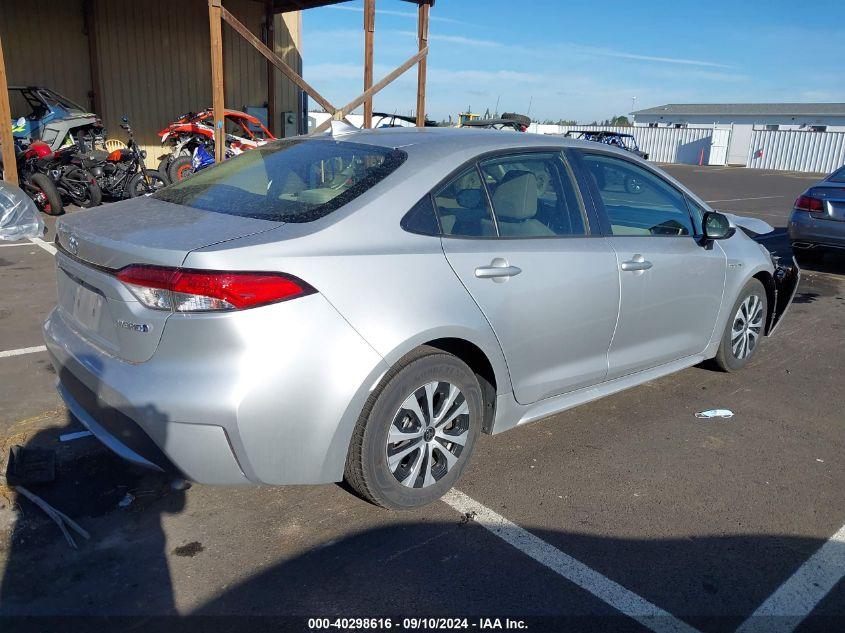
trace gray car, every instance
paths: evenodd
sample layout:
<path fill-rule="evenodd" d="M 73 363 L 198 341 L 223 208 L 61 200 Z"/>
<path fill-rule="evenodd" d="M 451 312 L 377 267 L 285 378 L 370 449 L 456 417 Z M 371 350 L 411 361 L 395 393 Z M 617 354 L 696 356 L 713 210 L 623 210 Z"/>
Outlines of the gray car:
<path fill-rule="evenodd" d="M 467 465 L 480 432 L 495 434 L 711 359 L 728 372 L 745 367 L 785 312 L 798 280 L 797 266 L 776 266 L 767 251 L 738 228 L 741 220 L 716 213 L 677 181 L 626 151 L 568 139 L 467 129 L 397 128 L 276 141 L 145 197 L 73 214 L 60 221 L 57 232 L 58 304 L 43 326 L 59 389 L 70 411 L 105 444 L 130 461 L 210 484 L 311 484 L 346 480 L 361 496 L 385 507 L 410 508 L 434 501 L 453 485 Z"/>
<path fill-rule="evenodd" d="M 822 256 L 827 251 L 843 251 L 845 247 L 845 165 L 809 189 L 796 199 L 789 221 L 788 230 L 793 249 L 797 256 L 808 260 Z"/>

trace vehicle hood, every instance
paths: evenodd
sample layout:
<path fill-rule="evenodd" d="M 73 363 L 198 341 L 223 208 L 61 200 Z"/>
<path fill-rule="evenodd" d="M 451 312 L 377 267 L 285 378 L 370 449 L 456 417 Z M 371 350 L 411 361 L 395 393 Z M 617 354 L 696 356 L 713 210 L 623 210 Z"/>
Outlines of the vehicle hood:
<path fill-rule="evenodd" d="M 116 269 L 134 263 L 143 263 L 168 266 L 180 266 L 190 251 L 215 244 L 279 228 L 283 223 L 205 211 L 144 196 L 67 215 L 57 223 L 57 240 L 62 249 L 81 260 L 95 265 Z"/>
<path fill-rule="evenodd" d="M 762 220 L 745 216 L 737 215 L 730 213 L 720 212 L 729 219 L 731 226 L 742 229 L 755 235 L 766 234 L 774 231 L 774 227 Z"/>

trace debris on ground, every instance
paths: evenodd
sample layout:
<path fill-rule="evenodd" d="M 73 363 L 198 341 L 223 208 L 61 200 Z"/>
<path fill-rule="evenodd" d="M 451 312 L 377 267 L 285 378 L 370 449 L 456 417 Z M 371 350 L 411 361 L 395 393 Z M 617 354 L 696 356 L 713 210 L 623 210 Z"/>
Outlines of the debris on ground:
<path fill-rule="evenodd" d="M 471 521 L 474 520 L 477 515 L 476 511 L 469 511 L 462 514 L 461 520 L 460 522 L 462 525 L 467 524 Z"/>
<path fill-rule="evenodd" d="M 21 486 L 14 486 L 14 489 L 41 509 L 58 525 L 70 546 L 76 549 L 78 549 L 75 541 L 67 528 L 68 526 L 85 539 L 90 539 L 90 534 L 69 517 L 49 504 L 41 498 Z"/>
<path fill-rule="evenodd" d="M 135 499 L 135 496 L 128 492 L 127 492 L 123 498 L 117 503 L 120 508 L 125 508 L 132 504 Z"/>
<path fill-rule="evenodd" d="M 730 410 L 726 409 L 713 409 L 694 413 L 695 417 L 700 419 L 721 418 L 729 418 L 733 417 L 734 413 Z"/>
<path fill-rule="evenodd" d="M 93 436 L 92 432 L 88 430 L 83 431 L 75 432 L 60 435 L 59 440 L 62 442 L 67 442 L 87 437 Z"/>
<path fill-rule="evenodd" d="M 177 547 L 172 551 L 176 556 L 185 557 L 192 557 L 201 552 L 205 549 L 202 544 L 197 541 L 194 541 Z"/>
<path fill-rule="evenodd" d="M 10 450 L 6 474 L 8 480 L 11 485 L 16 485 L 52 482 L 55 478 L 56 470 L 56 458 L 54 450 L 37 448 L 30 448 L 18 445 L 13 445 Z"/>

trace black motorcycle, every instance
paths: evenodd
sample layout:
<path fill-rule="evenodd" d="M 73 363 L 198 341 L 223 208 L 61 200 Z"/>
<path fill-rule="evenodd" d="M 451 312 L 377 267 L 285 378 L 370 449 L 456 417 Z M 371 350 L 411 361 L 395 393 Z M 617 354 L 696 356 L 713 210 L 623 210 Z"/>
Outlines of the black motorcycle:
<path fill-rule="evenodd" d="M 146 151 L 141 149 L 136 142 L 128 119 L 124 116 L 121 128 L 127 131 L 128 137 L 127 147 L 115 150 L 110 153 L 97 151 L 81 155 L 81 166 L 88 169 L 104 193 L 112 198 L 118 199 L 135 197 L 152 193 L 168 184 L 166 177 L 157 170 L 148 169 L 145 164 Z"/>
<path fill-rule="evenodd" d="M 58 191 L 63 199 L 84 208 L 98 206 L 102 201 L 102 191 L 90 169 L 90 165 L 84 158 L 81 152 L 79 143 L 56 150 L 50 159 L 44 159 L 39 168 L 52 179 Z"/>

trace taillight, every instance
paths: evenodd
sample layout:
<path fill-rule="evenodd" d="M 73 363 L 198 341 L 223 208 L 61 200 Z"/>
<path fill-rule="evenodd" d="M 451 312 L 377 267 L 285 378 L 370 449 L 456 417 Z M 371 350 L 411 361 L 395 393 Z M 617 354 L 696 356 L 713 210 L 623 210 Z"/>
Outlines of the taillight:
<path fill-rule="evenodd" d="M 144 265 L 130 265 L 118 271 L 116 276 L 142 304 L 149 308 L 181 312 L 241 310 L 279 302 L 314 293 L 314 289 L 303 281 L 289 275 L 267 272 L 236 272 L 181 269 Z"/>
<path fill-rule="evenodd" d="M 806 195 L 801 195 L 796 200 L 794 206 L 796 210 L 804 211 L 814 213 L 824 213 L 824 203 L 821 199 Z"/>

